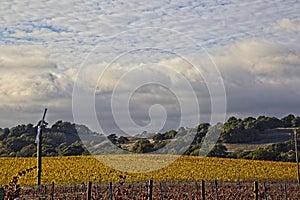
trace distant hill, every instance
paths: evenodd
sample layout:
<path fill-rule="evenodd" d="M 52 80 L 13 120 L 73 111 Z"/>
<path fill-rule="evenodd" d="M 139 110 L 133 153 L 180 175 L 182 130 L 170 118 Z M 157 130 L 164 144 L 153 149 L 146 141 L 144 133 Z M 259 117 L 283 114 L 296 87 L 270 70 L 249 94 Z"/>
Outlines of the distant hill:
<path fill-rule="evenodd" d="M 164 133 L 147 133 L 146 131 L 138 135 L 134 136 L 121 135 L 111 134 L 106 137 L 102 134 L 91 131 L 88 127 L 68 122 L 58 121 L 50 127 L 45 127 L 43 133 L 43 139 L 42 154 L 45 156 L 58 156 L 98 154 L 110 153 L 112 148 L 118 153 L 125 150 L 137 153 L 143 153 L 152 152 L 168 145 L 167 150 L 162 153 L 177 154 L 181 150 L 175 145 L 169 145 L 171 142 L 176 140 L 176 135 L 187 135 L 192 131 L 196 133 L 192 143 L 184 153 L 186 155 L 198 155 L 203 141 L 211 125 L 207 123 L 203 123 L 191 128 L 184 128 L 182 127 L 177 130 L 171 130 Z M 242 119 L 231 117 L 223 124 L 222 131 L 218 142 L 207 156 L 266 160 L 295 161 L 295 156 L 293 135 L 293 129 L 300 127 L 300 118 L 290 114 L 280 119 L 273 117 L 261 116 L 257 118 L 249 117 Z M 35 140 L 37 129 L 32 123 L 25 125 L 18 125 L 10 129 L 6 128 L 0 129 L 0 156 L 19 157 L 29 157 L 36 156 L 36 147 Z M 185 140 L 183 136 L 181 139 Z"/>
<path fill-rule="evenodd" d="M 77 133 L 77 129 L 80 129 L 83 133 L 88 134 L 94 134 L 88 128 L 82 125 L 77 125 L 67 122 L 58 121 L 49 128 L 47 127 L 44 128 L 42 142 L 43 140 L 42 154 L 46 156 L 69 155 L 75 155 L 88 154 L 88 151 L 83 147 L 82 142 Z M 27 157 L 36 156 L 36 146 L 35 142 L 37 130 L 37 127 L 31 124 L 26 125 L 19 125 L 10 129 L 5 128 L 0 131 L 0 156 L 8 156 L 13 157 L 18 156 L 22 157 L 23 156 Z"/>

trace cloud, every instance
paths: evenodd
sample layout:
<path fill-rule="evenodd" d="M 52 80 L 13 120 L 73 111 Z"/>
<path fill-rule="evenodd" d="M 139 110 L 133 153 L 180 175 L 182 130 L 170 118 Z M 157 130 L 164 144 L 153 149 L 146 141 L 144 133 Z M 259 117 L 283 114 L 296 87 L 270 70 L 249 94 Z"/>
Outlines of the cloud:
<path fill-rule="evenodd" d="M 49 59 L 49 54 L 43 48 L 35 46 L 27 46 L 1 46 L 0 51 L 0 72 L 2 75 L 0 79 L 0 92 L 1 104 L 0 106 L 2 123 L 7 125 L 7 121 L 12 120 L 9 124 L 13 124 L 14 118 L 26 120 L 26 116 L 42 107 L 51 107 L 51 109 L 59 108 L 67 112 L 70 112 L 70 106 L 72 89 L 73 85 L 72 78 L 76 72 L 71 69 L 60 71 L 58 69 L 57 64 Z M 21 116 L 16 117 L 19 112 Z"/>
<path fill-rule="evenodd" d="M 292 20 L 287 18 L 283 18 L 283 19 L 277 21 L 275 25 L 273 26 L 275 30 L 280 30 L 290 32 L 299 32 L 300 30 L 300 23 L 295 22 Z"/>
<path fill-rule="evenodd" d="M 1 117 L 1 124 L 14 124 L 17 113 L 21 109 L 23 114 L 17 119 L 23 121 L 39 118 L 39 107 L 50 106 L 53 112 L 52 119 L 72 119 L 72 98 L 73 82 L 78 83 L 83 90 L 90 90 L 96 93 L 96 98 L 107 98 L 117 84 L 125 93 L 144 80 L 156 82 L 175 88 L 177 93 L 186 94 L 182 83 L 184 79 L 190 82 L 193 88 L 197 89 L 196 94 L 201 100 L 203 109 L 209 118 L 210 107 L 209 92 L 205 82 L 213 79 L 205 79 L 201 75 L 214 77 L 209 68 L 211 62 L 204 51 L 208 51 L 219 68 L 224 79 L 230 113 L 241 114 L 265 112 L 277 115 L 291 111 L 299 112 L 297 108 L 299 77 L 299 4 L 289 1 L 280 1 L 275 3 L 270 1 L 253 2 L 227 1 L 156 1 L 146 4 L 136 0 L 128 1 L 90 1 L 74 0 L 58 1 L 17 0 L 11 1 L 5 0 L 0 3 L 0 73 L 4 75 L 0 77 Z M 161 92 L 159 88 L 154 86 L 140 89 L 134 101 L 138 108 L 147 108 L 155 100 L 159 100 L 170 110 L 175 104 L 164 99 L 166 94 Z M 147 121 L 148 113 L 142 112 L 134 114 L 135 118 Z M 99 106 L 104 113 L 109 111 L 110 102 L 106 100 L 106 104 Z M 105 72 L 104 76 L 100 77 L 102 70 L 110 64 L 110 69 Z M 200 72 L 191 67 L 195 63 L 200 65 Z M 76 77 L 82 65 L 84 69 L 78 80 Z M 180 58 L 188 58 L 187 61 L 196 61 L 190 64 Z M 171 119 L 177 117 L 177 113 L 172 113 Z M 133 70 L 136 65 L 142 67 Z"/>
<path fill-rule="evenodd" d="M 257 77 L 264 75 L 264 76 L 279 77 L 295 75 L 300 72 L 300 68 L 298 67 L 300 63 L 300 47 L 294 44 L 283 44 L 271 42 L 265 40 L 255 39 L 240 41 L 232 45 L 225 46 L 215 50 L 216 51 L 211 51 L 213 55 L 213 58 L 217 65 L 228 75 L 236 70 L 240 73 L 244 70 L 244 74 L 249 75 L 249 73 Z M 294 73 L 289 73 L 291 71 Z"/>
<path fill-rule="evenodd" d="M 300 100 L 300 94 L 298 90 L 300 70 L 300 47 L 293 44 L 286 44 L 270 42 L 265 40 L 251 39 L 252 40 L 239 41 L 232 45 L 224 46 L 211 51 L 213 58 L 220 70 L 224 78 L 226 90 L 228 106 L 228 113 L 241 116 L 246 116 L 250 113 L 253 115 L 266 114 L 278 116 L 282 116 L 290 112 L 295 113 L 299 113 L 298 103 Z"/>
<path fill-rule="evenodd" d="M 40 70 L 49 69 L 47 70 L 52 70 L 56 68 L 56 64 L 48 60 L 49 55 L 44 51 L 43 51 L 41 47 L 35 46 L 25 46 L 21 45 L 23 46 L 0 46 L 0 64 L 1 70 L 7 70 L 11 71 L 18 72 L 18 70 L 30 72 L 34 72 Z"/>
<path fill-rule="evenodd" d="M 8 100 L 7 103 L 11 102 L 12 97 L 16 100 L 21 98 L 32 99 L 44 99 L 53 96 L 65 95 L 66 92 L 70 93 L 70 88 L 67 88 L 72 84 L 71 77 L 72 68 L 64 72 L 60 72 L 57 67 L 57 64 L 51 61 L 46 51 L 39 47 L 33 46 L 2 46 L 0 49 L 0 73 L 5 74 L 0 78 L 1 84 L 0 88 L 1 92 L 1 96 Z"/>

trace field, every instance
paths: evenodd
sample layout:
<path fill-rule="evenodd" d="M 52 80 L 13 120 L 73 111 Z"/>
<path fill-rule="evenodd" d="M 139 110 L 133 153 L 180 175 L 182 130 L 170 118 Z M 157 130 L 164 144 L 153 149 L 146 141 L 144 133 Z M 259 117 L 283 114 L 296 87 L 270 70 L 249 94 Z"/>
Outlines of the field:
<path fill-rule="evenodd" d="M 96 183 L 118 182 L 123 181 L 126 175 L 126 182 L 134 182 L 145 181 L 151 179 L 155 181 L 202 181 L 200 180 L 211 181 L 216 180 L 221 181 L 256 180 L 260 181 L 269 180 L 273 180 L 288 181 L 296 179 L 296 163 L 290 163 L 263 161 L 255 161 L 232 159 L 210 158 L 191 157 L 183 156 L 171 164 L 163 168 L 156 171 L 144 173 L 132 173 L 115 170 L 103 164 L 91 156 L 74 156 L 70 157 L 43 157 L 42 185 L 50 185 L 53 181 L 56 185 L 77 184 L 89 181 Z M 36 162 L 36 158 L 0 158 L 0 186 L 7 185 L 12 178 L 22 171 L 35 166 Z M 127 164 L 126 166 L 129 172 L 139 167 L 142 169 L 148 166 L 141 166 L 149 161 L 154 165 L 164 162 L 166 157 L 162 155 L 142 155 L 118 155 L 102 156 L 101 160 L 112 160 L 116 163 L 121 160 Z M 20 176 L 19 183 L 22 186 L 32 186 L 36 184 L 36 169 Z"/>

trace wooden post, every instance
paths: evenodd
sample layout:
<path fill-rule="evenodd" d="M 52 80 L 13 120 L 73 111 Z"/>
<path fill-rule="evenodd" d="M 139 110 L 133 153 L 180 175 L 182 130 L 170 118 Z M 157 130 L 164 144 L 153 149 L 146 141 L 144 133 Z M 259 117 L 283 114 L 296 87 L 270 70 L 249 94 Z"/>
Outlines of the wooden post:
<path fill-rule="evenodd" d="M 267 192 L 266 183 L 264 181 L 263 185 L 264 189 L 264 200 L 268 199 L 267 198 Z"/>
<path fill-rule="evenodd" d="M 163 198 L 162 184 L 161 182 L 159 183 L 160 187 L 160 200 L 164 199 Z"/>
<path fill-rule="evenodd" d="M 4 200 L 5 195 L 5 191 L 4 188 L 0 187 L 0 200 Z"/>
<path fill-rule="evenodd" d="M 44 185 L 43 190 L 42 199 L 45 199 L 47 187 L 45 186 Z"/>
<path fill-rule="evenodd" d="M 97 192 L 97 200 L 100 200 L 101 189 L 101 185 L 99 185 L 101 184 L 97 185 L 97 190 L 96 188 Z"/>
<path fill-rule="evenodd" d="M 134 199 L 135 194 L 134 189 L 134 184 L 132 182 L 132 193 L 131 191 L 132 194 L 131 199 Z"/>
<path fill-rule="evenodd" d="M 42 129 L 44 125 L 45 116 L 47 111 L 47 108 L 45 108 L 43 116 L 41 121 L 37 128 L 37 136 L 36 140 L 37 144 L 37 185 L 41 185 L 41 180 L 42 164 Z"/>
<path fill-rule="evenodd" d="M 300 172 L 299 163 L 298 152 L 297 137 L 297 129 L 294 129 L 294 134 L 295 148 L 295 153 L 297 168 L 298 185 L 300 185 Z"/>
<path fill-rule="evenodd" d="M 202 194 L 201 192 L 202 198 L 202 200 L 205 200 L 205 183 L 203 179 L 201 182 L 201 188 Z"/>
<path fill-rule="evenodd" d="M 218 183 L 215 179 L 215 183 L 214 181 L 215 184 L 216 194 L 216 200 L 219 200 L 218 187 Z"/>
<path fill-rule="evenodd" d="M 113 193 L 112 182 L 110 182 L 109 186 L 110 196 L 110 200 L 113 200 Z"/>
<path fill-rule="evenodd" d="M 279 198 L 280 200 L 283 199 L 283 192 L 282 187 L 282 183 L 280 183 L 280 197 Z"/>
<path fill-rule="evenodd" d="M 258 200 L 259 199 L 258 194 L 258 183 L 256 180 L 254 183 L 254 194 L 255 200 Z"/>
<path fill-rule="evenodd" d="M 51 200 L 54 200 L 54 190 L 55 186 L 53 181 L 52 183 L 52 187 L 51 196 Z"/>
<path fill-rule="evenodd" d="M 148 192 L 148 200 L 152 200 L 153 185 L 153 180 L 149 180 L 149 185 L 148 190 L 147 194 Z"/>
<path fill-rule="evenodd" d="M 194 183 L 196 184 L 196 200 L 199 200 L 199 187 L 198 182 Z"/>
<path fill-rule="evenodd" d="M 87 200 L 91 200 L 92 198 L 91 194 L 92 188 L 92 182 L 89 181 L 88 183 L 87 190 Z"/>
<path fill-rule="evenodd" d="M 37 167 L 38 165 L 37 170 L 37 185 L 41 185 L 41 177 L 42 163 L 41 148 L 41 143 L 40 140 L 37 145 Z M 39 137 L 39 141 L 41 138 L 39 135 Z"/>
<path fill-rule="evenodd" d="M 85 183 L 82 183 L 82 193 L 86 192 L 86 188 Z"/>
<path fill-rule="evenodd" d="M 284 192 L 285 200 L 287 200 L 287 191 L 286 182 L 284 185 Z"/>

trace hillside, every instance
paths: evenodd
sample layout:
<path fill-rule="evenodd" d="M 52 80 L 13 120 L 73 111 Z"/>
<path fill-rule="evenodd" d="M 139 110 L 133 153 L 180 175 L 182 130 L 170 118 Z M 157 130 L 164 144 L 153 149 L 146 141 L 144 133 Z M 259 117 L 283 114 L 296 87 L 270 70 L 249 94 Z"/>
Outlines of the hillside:
<path fill-rule="evenodd" d="M 263 131 L 259 133 L 257 139 L 253 141 L 242 143 L 235 143 L 237 144 L 229 143 L 223 143 L 224 146 L 226 146 L 228 152 L 235 152 L 250 151 L 254 151 L 259 148 L 265 148 L 273 144 L 278 143 L 282 143 L 287 142 L 293 139 L 293 128 L 273 128 L 275 129 L 270 129 Z"/>
<path fill-rule="evenodd" d="M 178 135 L 186 136 L 191 132 L 195 132 L 196 134 L 192 143 L 184 153 L 186 155 L 198 155 L 204 138 L 211 127 L 209 123 L 204 123 L 192 128 L 181 128 L 163 133 L 148 134 L 142 133 L 137 136 L 120 136 L 113 134 L 106 136 L 109 140 L 102 134 L 93 132 L 87 127 L 83 125 L 78 125 L 68 122 L 58 121 L 51 126 L 45 126 L 43 133 L 43 139 L 42 154 L 45 156 L 63 156 L 78 155 L 99 154 L 107 154 L 113 146 L 111 143 L 120 148 L 120 153 L 122 149 L 137 153 L 146 153 L 155 151 L 167 145 L 172 141 L 176 141 Z M 242 119 L 238 119 L 234 117 L 229 118 L 222 126 L 222 132 L 218 142 L 208 156 L 215 157 L 222 157 L 252 159 L 284 161 L 295 161 L 295 156 L 293 138 L 293 129 L 300 126 L 300 118 L 293 115 L 289 115 L 279 119 L 272 117 L 261 116 L 257 118 L 250 117 Z M 0 157 L 31 157 L 36 156 L 36 147 L 35 140 L 37 129 L 32 123 L 27 125 L 21 125 L 8 129 L 9 128 L 0 129 Z M 165 153 L 172 154 L 177 154 L 181 151 L 176 146 L 169 145 Z M 181 142 L 185 142 L 185 137 L 181 137 Z M 81 131 L 79 138 L 77 131 Z"/>

